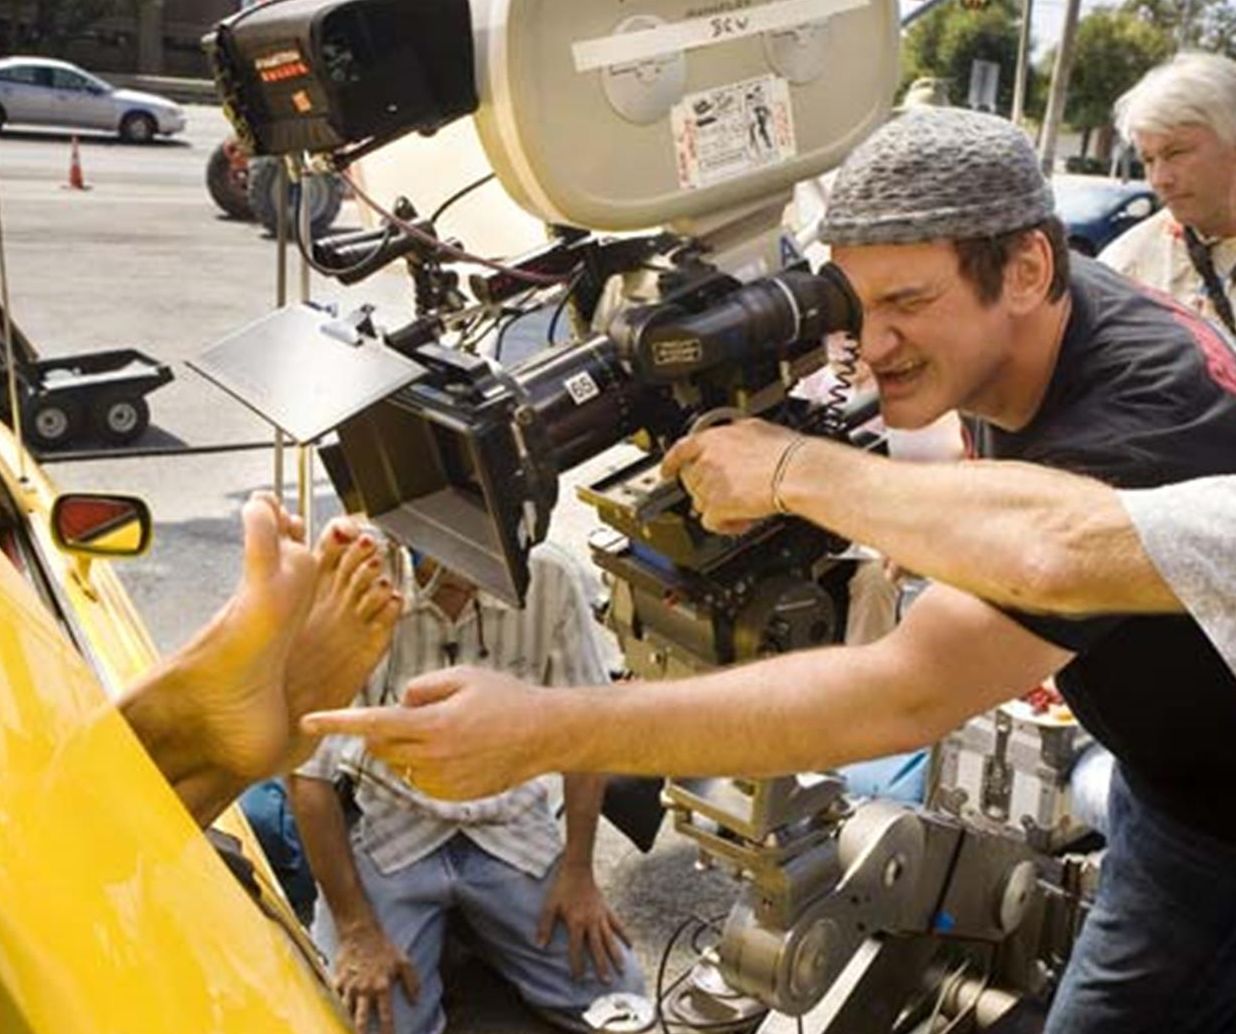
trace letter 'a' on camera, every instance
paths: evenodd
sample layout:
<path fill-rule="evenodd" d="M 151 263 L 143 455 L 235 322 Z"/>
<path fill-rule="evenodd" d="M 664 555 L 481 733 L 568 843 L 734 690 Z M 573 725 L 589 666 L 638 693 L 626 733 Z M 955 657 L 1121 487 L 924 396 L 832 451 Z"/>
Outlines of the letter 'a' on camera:
<path fill-rule="evenodd" d="M 281 155 L 294 152 L 341 152 L 350 145 L 362 145 L 365 150 L 412 130 L 429 133 L 477 109 L 471 13 L 468 0 L 270 0 L 229 17 L 204 38 L 227 111 L 248 150 L 257 155 Z"/>

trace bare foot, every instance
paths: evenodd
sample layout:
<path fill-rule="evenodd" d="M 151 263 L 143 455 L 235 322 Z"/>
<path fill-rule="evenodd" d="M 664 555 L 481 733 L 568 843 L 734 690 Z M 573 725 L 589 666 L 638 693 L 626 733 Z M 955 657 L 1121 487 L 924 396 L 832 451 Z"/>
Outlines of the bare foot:
<path fill-rule="evenodd" d="M 313 605 L 288 659 L 287 696 L 290 726 L 297 729 L 300 717 L 312 711 L 347 706 L 360 691 L 388 648 L 402 607 L 402 597 L 392 585 L 374 541 L 351 518 L 339 518 L 327 524 L 317 546 L 317 580 Z M 306 738 L 295 746 L 296 761 L 308 756 L 316 742 Z"/>
<path fill-rule="evenodd" d="M 315 559 L 305 543 L 301 520 L 289 516 L 271 493 L 255 493 L 243 507 L 244 555 L 242 578 L 232 598 L 190 642 L 163 661 L 123 698 L 120 707 L 162 771 L 175 784 L 222 774 L 241 782 L 269 775 L 283 763 L 295 725 L 290 720 L 284 693 L 288 655 L 313 601 Z"/>

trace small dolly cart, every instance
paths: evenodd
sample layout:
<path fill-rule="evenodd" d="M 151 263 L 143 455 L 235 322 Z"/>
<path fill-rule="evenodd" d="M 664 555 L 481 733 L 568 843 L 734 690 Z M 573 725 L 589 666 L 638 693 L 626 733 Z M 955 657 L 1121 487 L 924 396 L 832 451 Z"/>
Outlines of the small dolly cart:
<path fill-rule="evenodd" d="M 118 349 L 40 360 L 32 344 L 16 325 L 12 323 L 13 351 L 17 376 L 23 435 L 31 445 L 42 451 L 65 448 L 90 432 L 107 445 L 124 445 L 138 438 L 149 426 L 150 412 L 145 396 L 174 379 L 171 368 L 134 349 Z M 10 400 L 6 391 L 0 398 L 0 418 L 11 424 Z M 0 373 L 5 373 L 5 352 L 0 346 Z"/>

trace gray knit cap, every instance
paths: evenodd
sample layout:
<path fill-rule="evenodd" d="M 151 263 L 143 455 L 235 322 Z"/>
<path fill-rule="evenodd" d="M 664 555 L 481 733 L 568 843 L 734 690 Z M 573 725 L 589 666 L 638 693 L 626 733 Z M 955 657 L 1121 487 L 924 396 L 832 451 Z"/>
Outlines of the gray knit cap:
<path fill-rule="evenodd" d="M 956 108 L 917 108 L 885 124 L 851 152 L 839 170 L 821 225 L 822 240 L 834 245 L 905 244 L 939 240 L 955 240 L 996 235 L 1033 225 L 1054 214 L 1054 198 L 1027 135 L 1003 118 Z"/>

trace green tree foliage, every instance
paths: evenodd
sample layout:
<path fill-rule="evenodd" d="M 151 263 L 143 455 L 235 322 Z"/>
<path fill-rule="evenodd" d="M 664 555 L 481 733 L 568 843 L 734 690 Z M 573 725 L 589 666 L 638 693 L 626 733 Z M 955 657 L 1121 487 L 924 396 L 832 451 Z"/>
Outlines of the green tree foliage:
<path fill-rule="evenodd" d="M 69 43 L 102 19 L 125 12 L 129 8 L 125 0 L 23 0 L 9 0 L 7 7 L 8 38 L 5 49 L 18 53 L 38 53 L 53 56 L 63 56 Z"/>
<path fill-rule="evenodd" d="M 966 9 L 959 2 L 945 4 L 925 16 L 909 29 L 903 41 L 901 93 L 914 79 L 925 77 L 946 79 L 953 104 L 964 104 L 969 91 L 972 62 L 978 59 L 999 63 L 998 111 L 1007 115 L 1011 109 L 1017 56 L 1019 7 L 1011 0 L 994 0 L 983 10 Z"/>
<path fill-rule="evenodd" d="M 1122 10 L 1167 33 L 1177 49 L 1194 49 L 1220 53 L 1236 59 L 1236 0 L 1125 0 Z"/>
<path fill-rule="evenodd" d="M 1113 104 L 1118 97 L 1137 82 L 1149 69 L 1167 59 L 1173 49 L 1171 40 L 1165 31 L 1129 12 L 1099 8 L 1083 18 L 1078 27 L 1075 56 L 1065 114 L 1066 121 L 1077 129 L 1092 129 L 1111 124 Z"/>

